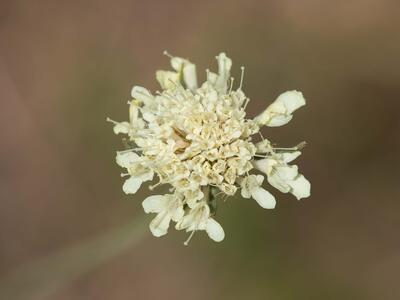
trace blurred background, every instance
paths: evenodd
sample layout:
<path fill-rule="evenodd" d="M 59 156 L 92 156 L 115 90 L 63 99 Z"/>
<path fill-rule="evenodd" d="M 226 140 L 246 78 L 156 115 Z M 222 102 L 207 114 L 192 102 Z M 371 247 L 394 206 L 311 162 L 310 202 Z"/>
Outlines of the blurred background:
<path fill-rule="evenodd" d="M 310 1 L 255 1 L 127 1 L 15 1 L 0 1 L 0 200 L 0 299 L 66 300 L 71 299 L 121 300 L 130 299 L 364 299 L 400 299 L 400 294 L 400 200 L 400 98 L 400 4 L 394 0 Z M 132 85 L 141 85 L 153 90 L 159 88 L 154 76 L 155 70 L 169 68 L 169 60 L 161 53 L 166 49 L 174 55 L 186 57 L 197 63 L 200 78 L 205 79 L 205 68 L 216 69 L 215 55 L 224 50 L 234 61 L 233 76 L 238 77 L 241 65 L 246 66 L 244 90 L 251 99 L 247 112 L 254 117 L 282 92 L 293 89 L 302 90 L 308 102 L 287 126 L 263 130 L 264 135 L 285 147 L 306 140 L 308 144 L 298 162 L 301 172 L 312 182 L 312 197 L 298 202 L 294 197 L 271 190 L 278 199 L 277 210 L 261 210 L 254 201 L 238 198 L 227 201 L 219 209 L 217 218 L 226 230 L 226 240 L 218 244 L 210 241 L 204 233 L 196 234 L 189 247 L 182 246 L 187 234 L 171 229 L 168 235 L 158 239 L 151 236 L 147 225 L 153 216 L 143 214 L 141 202 L 149 193 L 146 188 L 134 196 L 126 196 L 122 191 L 121 169 L 114 163 L 115 151 L 123 148 L 120 138 L 114 135 L 106 116 L 122 121 L 128 118 L 127 102 Z"/>

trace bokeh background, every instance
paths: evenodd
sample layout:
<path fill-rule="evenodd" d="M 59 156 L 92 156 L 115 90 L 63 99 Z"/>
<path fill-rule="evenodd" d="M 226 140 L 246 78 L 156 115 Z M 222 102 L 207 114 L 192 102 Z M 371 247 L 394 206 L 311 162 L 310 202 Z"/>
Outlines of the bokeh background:
<path fill-rule="evenodd" d="M 309 0 L 244 1 L 25 1 L 0 1 L 0 200 L 0 300 L 129 299 L 353 299 L 400 299 L 400 174 L 400 98 L 400 4 L 394 0 L 313 1 Z M 161 239 L 152 237 L 147 226 L 152 217 L 142 212 L 141 201 L 149 193 L 146 189 L 132 197 L 123 194 L 119 168 L 114 161 L 115 151 L 122 148 L 120 138 L 114 135 L 106 116 L 125 121 L 131 86 L 137 84 L 156 90 L 155 70 L 168 67 L 168 59 L 161 53 L 166 49 L 176 55 L 187 57 L 197 63 L 200 74 L 207 67 L 216 68 L 215 55 L 224 50 L 233 60 L 235 77 L 239 75 L 241 64 L 246 66 L 244 89 L 252 100 L 248 107 L 249 115 L 254 116 L 285 90 L 302 90 L 308 102 L 287 126 L 264 130 L 264 134 L 281 145 L 290 146 L 306 139 L 308 145 L 298 162 L 301 171 L 312 183 L 312 197 L 298 202 L 294 197 L 273 191 L 279 201 L 275 211 L 264 210 L 248 199 L 231 199 L 221 206 L 217 218 L 225 228 L 226 240 L 216 245 L 203 234 L 196 234 L 188 248 L 182 244 L 188 235 L 174 230 Z"/>

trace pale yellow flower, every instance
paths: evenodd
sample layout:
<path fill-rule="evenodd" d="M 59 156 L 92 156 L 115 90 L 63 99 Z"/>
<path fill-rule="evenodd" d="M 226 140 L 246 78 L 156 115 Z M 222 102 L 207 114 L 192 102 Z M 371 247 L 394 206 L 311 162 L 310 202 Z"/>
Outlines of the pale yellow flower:
<path fill-rule="evenodd" d="M 298 91 L 290 91 L 282 94 L 258 116 L 254 118 L 247 117 L 245 109 L 249 102 L 243 90 L 243 66 L 239 86 L 234 90 L 231 76 L 232 60 L 222 53 L 217 56 L 218 72 L 206 71 L 206 79 L 202 84 L 198 83 L 196 66 L 187 59 L 176 57 L 166 53 L 170 58 L 172 70 L 158 70 L 156 76 L 162 91 L 152 93 L 144 87 L 134 86 L 131 91 L 132 99 L 129 103 L 129 121 L 117 122 L 110 120 L 114 125 L 114 134 L 124 134 L 128 150 L 117 152 L 116 162 L 127 171 L 122 175 L 128 177 L 123 185 L 123 191 L 128 194 L 135 194 L 144 182 L 152 181 L 155 176 L 158 182 L 149 186 L 152 191 L 159 185 L 168 185 L 171 194 L 150 196 L 143 201 L 143 207 L 146 213 L 158 214 L 150 224 L 150 229 L 154 236 L 161 236 L 167 233 L 171 221 L 176 223 L 175 229 L 190 231 L 192 236 L 196 231 L 203 230 L 215 241 L 222 241 L 225 236 L 224 230 L 215 219 L 215 213 L 221 202 L 239 191 L 243 198 L 253 198 L 262 208 L 271 209 L 276 205 L 275 197 L 262 186 L 264 177 L 254 172 L 260 171 L 265 174 L 270 185 L 285 193 L 291 193 L 298 199 L 310 196 L 310 183 L 299 173 L 296 166 L 287 164 L 300 155 L 301 147 L 287 148 L 276 148 L 266 139 L 256 142 L 262 126 L 282 126 L 292 119 L 293 112 L 305 104 L 304 96 Z"/>

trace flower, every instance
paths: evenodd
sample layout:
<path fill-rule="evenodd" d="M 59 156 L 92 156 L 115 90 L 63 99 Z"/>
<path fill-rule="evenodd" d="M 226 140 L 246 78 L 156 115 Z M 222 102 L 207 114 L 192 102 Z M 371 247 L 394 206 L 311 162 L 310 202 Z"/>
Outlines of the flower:
<path fill-rule="evenodd" d="M 310 196 L 310 184 L 298 171 L 297 166 L 287 164 L 300 155 L 303 144 L 290 148 L 278 148 L 266 139 L 256 142 L 258 135 L 254 137 L 264 125 L 272 127 L 284 125 L 292 119 L 293 112 L 305 104 L 305 100 L 301 92 L 291 91 L 283 93 L 259 115 L 254 118 L 247 118 L 245 109 L 249 101 L 242 89 L 244 70 L 243 66 L 239 87 L 233 89 L 233 80 L 230 76 L 232 61 L 223 52 L 217 56 L 218 72 L 206 71 L 206 81 L 199 85 L 195 65 L 188 60 L 165 53 L 170 59 L 172 71 L 159 70 L 155 73 L 162 90 L 154 94 L 144 87 L 134 86 L 131 91 L 132 99 L 129 103 L 129 121 L 118 122 L 108 119 L 114 126 L 114 133 L 125 135 L 124 142 L 127 150 L 117 152 L 116 163 L 127 171 L 121 176 L 128 176 L 123 185 L 123 191 L 128 194 L 135 194 L 144 182 L 151 181 L 156 177 L 158 182 L 148 187 L 152 190 L 161 185 L 169 185 L 171 194 L 149 196 L 142 203 L 145 212 L 157 214 L 150 224 L 150 229 L 154 236 L 166 235 L 171 221 L 176 223 L 175 229 L 191 232 L 186 244 L 196 231 L 204 230 L 211 239 L 218 242 L 224 240 L 225 234 L 221 226 L 214 218 L 221 201 L 233 196 L 239 191 L 243 198 L 253 198 L 262 208 L 275 209 L 276 202 L 275 197 L 263 187 L 264 176 L 256 173 L 261 172 L 265 174 L 269 184 L 284 193 L 291 193 L 298 199 Z"/>
<path fill-rule="evenodd" d="M 241 184 L 242 190 L 241 188 L 241 193 L 242 197 L 247 198 L 252 197 L 262 207 L 266 209 L 271 209 L 275 208 L 276 202 L 275 197 L 270 193 L 261 187 L 265 176 L 259 175 L 249 175 L 242 180 Z"/>
<path fill-rule="evenodd" d="M 210 238 L 218 243 L 224 239 L 225 235 L 224 231 L 220 224 L 211 217 L 209 205 L 205 202 L 199 202 L 191 209 L 189 213 L 180 220 L 176 225 L 176 229 L 179 230 L 185 229 L 187 231 L 192 231 L 192 233 L 189 237 L 185 244 L 187 244 L 193 235 L 195 231 L 200 230 L 205 230 Z"/>
<path fill-rule="evenodd" d="M 260 125 L 266 125 L 271 127 L 275 127 L 284 125 L 288 123 L 292 118 L 292 113 L 300 107 L 305 105 L 305 100 L 301 92 L 295 91 L 287 91 L 279 96 L 269 107 L 258 116 L 254 119 Z"/>
<path fill-rule="evenodd" d="M 153 170 L 143 167 L 140 161 L 141 161 L 140 157 L 134 152 L 129 151 L 127 152 L 117 152 L 116 163 L 122 167 L 127 169 L 128 173 L 122 175 L 130 175 L 130 178 L 126 180 L 123 186 L 123 191 L 127 194 L 133 194 L 137 192 L 143 182 L 148 181 L 152 181 L 154 174 Z"/>
<path fill-rule="evenodd" d="M 171 195 L 169 194 L 167 195 L 155 195 L 147 197 L 143 202 L 142 205 L 146 213 L 157 213 L 157 215 L 150 224 L 150 229 L 154 236 L 158 237 L 166 234 L 171 220 L 176 221 L 174 222 L 181 220 L 184 215 L 183 203 L 182 198 L 179 194 L 175 194 Z"/>
<path fill-rule="evenodd" d="M 304 176 L 298 173 L 298 168 L 295 164 L 291 166 L 287 164 L 296 158 L 301 154 L 300 151 L 290 153 L 276 154 L 272 157 L 259 160 L 253 162 L 254 167 L 264 173 L 268 176 L 268 182 L 274 187 L 284 193 L 290 192 L 299 200 L 310 196 L 310 183 Z"/>

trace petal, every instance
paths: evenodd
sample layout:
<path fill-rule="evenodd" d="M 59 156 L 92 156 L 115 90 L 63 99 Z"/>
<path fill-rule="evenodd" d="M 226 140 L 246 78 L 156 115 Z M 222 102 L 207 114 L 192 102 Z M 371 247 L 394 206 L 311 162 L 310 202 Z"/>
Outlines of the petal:
<path fill-rule="evenodd" d="M 271 127 L 275 127 L 284 125 L 288 123 L 292 118 L 292 113 L 299 108 L 305 105 L 305 100 L 301 92 L 295 91 L 289 91 L 282 94 L 264 111 L 254 119 L 258 125 L 266 125 Z"/>
<path fill-rule="evenodd" d="M 291 115 L 272 115 L 269 120 L 265 125 L 266 125 L 270 127 L 277 127 L 282 126 L 286 124 L 291 120 L 293 116 Z"/>
<path fill-rule="evenodd" d="M 146 105 L 151 104 L 149 103 L 153 102 L 154 98 L 149 91 L 145 88 L 139 86 L 135 86 L 132 88 L 131 95 L 133 98 L 143 102 Z"/>
<path fill-rule="evenodd" d="M 131 177 L 124 182 L 123 187 L 123 191 L 127 194 L 135 194 L 140 187 L 142 183 L 142 181 L 140 178 L 131 176 Z"/>
<path fill-rule="evenodd" d="M 123 134 L 127 134 L 129 133 L 130 125 L 128 122 L 121 122 L 116 124 L 115 124 L 113 128 L 114 133 L 117 134 L 121 133 Z"/>
<path fill-rule="evenodd" d="M 131 125 L 137 125 L 135 124 L 138 119 L 139 113 L 139 108 L 137 102 L 138 101 L 133 100 L 130 102 L 129 113 L 130 121 Z"/>
<path fill-rule="evenodd" d="M 255 168 L 260 171 L 266 174 L 270 174 L 272 169 L 272 166 L 277 163 L 276 162 L 275 160 L 266 158 L 267 159 L 254 160 L 252 163 Z"/>
<path fill-rule="evenodd" d="M 163 195 L 153 195 L 148 197 L 142 202 L 142 204 L 143 208 L 146 213 L 159 213 L 167 209 L 167 198 Z"/>
<path fill-rule="evenodd" d="M 301 155 L 301 152 L 299 151 L 296 151 L 292 152 L 286 152 L 278 154 L 279 159 L 285 162 L 285 163 L 289 163 L 296 159 L 297 157 Z"/>
<path fill-rule="evenodd" d="M 225 53 L 221 53 L 217 56 L 218 66 L 218 76 L 215 83 L 215 88 L 223 92 L 226 92 L 228 86 L 227 82 L 230 76 L 230 71 L 232 66 L 232 62 L 230 58 L 227 57 Z"/>
<path fill-rule="evenodd" d="M 189 214 L 185 216 L 178 222 L 177 223 L 175 227 L 178 231 L 179 230 L 185 229 L 189 227 L 193 224 L 194 220 L 194 218 L 192 214 Z"/>
<path fill-rule="evenodd" d="M 288 183 L 275 174 L 274 174 L 270 176 L 269 175 L 267 179 L 270 184 L 277 189 L 283 193 L 287 193 L 289 192 L 291 188 Z"/>
<path fill-rule="evenodd" d="M 264 176 L 262 175 L 255 175 L 255 178 L 258 185 L 261 186 L 264 180 Z"/>
<path fill-rule="evenodd" d="M 172 216 L 172 220 L 176 222 L 179 222 L 183 217 L 185 212 L 183 208 L 183 206 L 179 206 L 173 213 Z"/>
<path fill-rule="evenodd" d="M 276 204 L 276 201 L 274 196 L 270 193 L 264 189 L 259 187 L 253 190 L 252 191 L 252 198 L 255 199 L 260 206 L 266 209 L 274 209 Z"/>
<path fill-rule="evenodd" d="M 198 86 L 197 81 L 196 66 L 192 63 L 189 62 L 185 64 L 184 65 L 182 72 L 183 70 L 183 79 L 186 86 L 188 88 L 191 90 L 193 90 L 197 89 Z"/>
<path fill-rule="evenodd" d="M 282 104 L 286 108 L 286 112 L 287 114 L 291 114 L 296 110 L 301 107 L 305 105 L 306 103 L 302 93 L 298 91 L 294 90 L 293 91 L 289 91 L 285 92 L 278 96 L 274 103 L 278 104 Z"/>
<path fill-rule="evenodd" d="M 170 61 L 172 67 L 175 71 L 180 72 L 182 68 L 183 65 L 187 60 L 180 57 L 172 57 Z"/>
<path fill-rule="evenodd" d="M 272 149 L 271 142 L 266 139 L 263 140 L 259 142 L 255 145 L 256 147 L 257 153 L 263 153 L 271 151 Z"/>
<path fill-rule="evenodd" d="M 151 170 L 149 170 L 149 171 L 139 176 L 142 181 L 143 182 L 150 181 L 152 180 L 154 176 L 154 172 Z"/>
<path fill-rule="evenodd" d="M 143 112 L 142 115 L 143 119 L 148 122 L 153 122 L 155 119 L 156 118 L 154 114 L 150 112 Z"/>
<path fill-rule="evenodd" d="M 310 196 L 310 191 L 311 187 L 310 183 L 304 176 L 300 174 L 295 180 L 290 183 L 291 189 L 292 187 L 291 193 L 299 200 L 303 198 L 306 198 Z"/>
<path fill-rule="evenodd" d="M 179 83 L 179 73 L 176 72 L 159 70 L 159 71 L 156 72 L 156 78 L 160 85 L 162 89 L 172 89 L 176 87 Z"/>
<path fill-rule="evenodd" d="M 251 195 L 247 188 L 242 187 L 241 192 L 241 196 L 244 198 L 250 198 L 251 196 Z"/>
<path fill-rule="evenodd" d="M 280 165 L 275 167 L 273 172 L 278 176 L 284 181 L 286 182 L 287 181 L 293 180 L 297 177 L 298 173 L 298 167 L 295 165 L 290 165 L 292 166 L 286 165 Z"/>
<path fill-rule="evenodd" d="M 166 212 L 161 212 L 163 213 L 159 213 L 151 222 L 150 225 L 150 229 L 153 235 L 157 237 L 159 237 L 166 234 L 168 230 L 171 219 L 169 214 Z"/>
<path fill-rule="evenodd" d="M 209 218 L 206 222 L 206 227 L 205 229 L 209 237 L 213 240 L 217 242 L 219 242 L 223 240 L 225 236 L 225 235 L 224 231 L 222 227 L 218 222 L 211 218 Z"/>
<path fill-rule="evenodd" d="M 120 166 L 124 168 L 128 168 L 130 166 L 134 163 L 138 161 L 140 157 L 135 152 L 131 151 L 127 152 L 123 151 L 119 152 L 117 152 L 116 161 L 116 163 Z"/>

